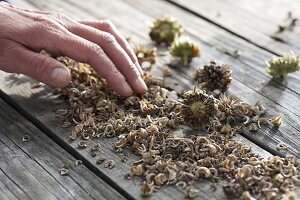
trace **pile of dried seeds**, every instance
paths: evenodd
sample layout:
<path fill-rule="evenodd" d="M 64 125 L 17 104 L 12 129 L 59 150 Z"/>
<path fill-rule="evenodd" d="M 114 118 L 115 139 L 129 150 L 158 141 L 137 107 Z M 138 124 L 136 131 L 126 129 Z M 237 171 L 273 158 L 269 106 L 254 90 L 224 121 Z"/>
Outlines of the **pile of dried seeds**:
<path fill-rule="evenodd" d="M 143 177 L 143 183 L 141 187 L 141 195 L 148 196 L 164 185 L 173 185 L 185 189 L 188 197 L 193 198 L 199 194 L 199 190 L 194 186 L 194 182 L 201 179 L 207 179 L 214 183 L 222 181 L 224 192 L 232 198 L 253 199 L 296 199 L 294 191 L 295 185 L 300 183 L 300 177 L 299 168 L 291 155 L 284 158 L 275 156 L 265 160 L 254 153 L 250 147 L 234 139 L 234 134 L 245 131 L 255 131 L 263 125 L 272 125 L 273 121 L 266 116 L 266 109 L 258 102 L 254 105 L 247 104 L 235 95 L 223 96 L 217 99 L 196 88 L 182 95 L 182 99 L 175 91 L 170 91 L 163 87 L 160 79 L 147 75 L 143 77 L 149 89 L 145 94 L 126 97 L 119 96 L 109 89 L 105 81 L 97 76 L 96 72 L 86 64 L 79 63 L 65 57 L 56 58 L 70 68 L 72 76 L 72 82 L 66 87 L 57 91 L 67 99 L 69 106 L 65 109 L 58 110 L 56 114 L 64 120 L 63 126 L 67 127 L 75 123 L 75 128 L 70 134 L 70 140 L 78 140 L 78 148 L 87 148 L 86 140 L 107 137 L 117 137 L 113 145 L 118 150 L 125 148 L 131 149 L 133 153 L 137 153 L 140 159 L 133 163 L 130 174 L 125 174 L 129 180 L 133 175 Z M 194 130 L 190 133 L 181 128 L 187 125 L 194 125 L 201 122 L 200 130 Z M 114 161 L 110 160 L 104 165 L 109 168 L 114 168 Z M 94 156 L 98 163 L 106 162 L 106 158 Z M 100 145 L 96 145 L 93 149 L 97 149 Z M 202 117 L 202 122 L 197 117 Z"/>

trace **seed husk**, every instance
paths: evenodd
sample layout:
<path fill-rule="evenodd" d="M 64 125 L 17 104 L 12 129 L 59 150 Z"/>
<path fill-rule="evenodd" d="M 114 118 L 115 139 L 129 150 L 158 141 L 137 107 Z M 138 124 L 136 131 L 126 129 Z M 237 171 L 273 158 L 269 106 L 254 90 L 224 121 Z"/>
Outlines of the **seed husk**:
<path fill-rule="evenodd" d="M 28 135 L 24 135 L 22 139 L 23 142 L 29 142 L 30 140 L 30 136 Z"/>
<path fill-rule="evenodd" d="M 299 181 L 299 170 L 293 157 L 288 155 L 285 159 L 276 156 L 265 159 L 254 153 L 250 147 L 234 139 L 235 134 L 250 129 L 251 124 L 255 124 L 259 128 L 271 122 L 265 108 L 259 103 L 252 105 L 244 102 L 234 94 L 212 97 L 197 89 L 192 90 L 182 96 L 163 87 L 163 80 L 152 76 L 147 73 L 143 76 L 149 88 L 145 94 L 124 98 L 117 95 L 109 89 L 105 81 L 101 79 L 91 67 L 86 64 L 78 63 L 65 57 L 57 58 L 70 69 L 72 77 L 71 84 L 58 91 L 67 99 L 69 104 L 67 108 L 59 111 L 59 118 L 76 125 L 74 126 L 72 139 L 80 138 L 85 140 L 80 141 L 82 148 L 86 148 L 92 139 L 96 141 L 108 138 L 113 138 L 113 145 L 122 157 L 126 151 L 130 151 L 141 159 L 133 162 L 131 175 L 141 176 L 144 182 L 141 187 L 141 195 L 148 196 L 160 187 L 166 185 L 176 185 L 181 189 L 186 189 L 187 196 L 191 198 L 199 192 L 191 187 L 197 180 L 206 179 L 214 183 L 221 180 L 226 194 L 240 198 L 248 195 L 247 190 L 252 198 L 263 197 L 273 197 L 275 193 L 278 198 L 286 196 Z M 104 163 L 104 167 L 111 168 L 116 164 L 110 158 L 96 157 L 96 164 Z M 186 132 L 182 125 L 196 126 L 192 134 Z M 98 152 L 99 145 L 98 147 L 89 146 L 90 152 Z M 198 118 L 187 116 L 189 115 L 204 116 L 198 124 Z M 199 104 L 191 105 L 199 100 L 201 100 Z"/>

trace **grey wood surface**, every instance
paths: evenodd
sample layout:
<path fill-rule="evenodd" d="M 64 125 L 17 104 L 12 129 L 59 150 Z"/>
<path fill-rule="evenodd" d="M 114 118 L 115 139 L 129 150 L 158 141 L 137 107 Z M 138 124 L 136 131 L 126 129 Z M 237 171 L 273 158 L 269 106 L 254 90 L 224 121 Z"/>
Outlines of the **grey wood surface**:
<path fill-rule="evenodd" d="M 237 1 L 233 0 L 221 0 L 223 1 L 215 0 L 205 1 L 197 0 L 199 1 L 189 0 L 167 0 L 181 7 L 194 12 L 197 16 L 207 20 L 251 42 L 260 47 L 272 52 L 279 54 L 292 50 L 299 54 L 300 52 L 300 27 L 295 27 L 294 31 L 288 31 L 279 34 L 275 34 L 278 30 L 278 25 L 284 24 L 288 23 L 288 12 L 291 12 L 293 17 L 300 18 L 300 1 L 298 0 L 291 1 L 283 0 L 271 0 L 267 1 L 255 0 L 241 0 Z M 270 37 L 275 35 L 283 39 L 285 42 L 276 41 Z"/>
<path fill-rule="evenodd" d="M 35 199 L 89 199 L 123 199 L 125 198 L 121 195 L 100 178 L 91 172 L 88 168 L 83 165 L 75 165 L 76 159 L 49 138 L 42 132 L 10 106 L 1 99 L 0 100 L 0 191 L 0 199 Z M 69 175 L 65 176 L 60 176 L 60 170 L 65 164 L 70 166 Z M 22 142 L 24 135 L 30 136 L 29 142 Z"/>
<path fill-rule="evenodd" d="M 281 141 L 289 146 L 289 152 L 299 157 L 299 105 L 299 95 L 300 91 L 299 80 L 296 76 L 290 76 L 289 86 L 285 86 L 278 82 L 274 81 L 269 82 L 270 78 L 264 71 L 264 60 L 274 55 L 216 26 L 166 2 L 156 0 L 152 1 L 132 0 L 122 1 L 92 0 L 88 2 L 77 0 L 60 1 L 56 0 L 48 1 L 28 0 L 19 2 L 23 5 L 43 9 L 60 11 L 76 19 L 98 19 L 111 18 L 121 30 L 135 42 L 149 43 L 147 21 L 151 21 L 156 17 L 167 14 L 174 16 L 181 20 L 185 26 L 186 34 L 201 44 L 203 53 L 201 58 L 194 61 L 189 69 L 172 69 L 172 78 L 168 80 L 168 84 L 175 87 L 178 91 L 190 88 L 192 84 L 190 81 L 194 70 L 211 59 L 217 59 L 222 62 L 228 63 L 232 66 L 234 74 L 234 81 L 230 91 L 236 93 L 249 103 L 255 103 L 258 99 L 267 106 L 271 114 L 277 113 L 284 116 L 284 124 L 276 131 L 267 128 L 255 134 L 245 133 L 245 136 L 269 151 L 277 154 L 275 147 Z M 117 166 L 110 170 L 95 164 L 95 158 L 91 157 L 88 150 L 77 150 L 77 143 L 69 143 L 68 136 L 69 130 L 60 127 L 60 122 L 55 116 L 53 110 L 66 106 L 51 104 L 50 88 L 45 88 L 30 89 L 34 81 L 23 76 L 17 77 L 1 72 L 0 81 L 1 96 L 21 112 L 37 126 L 45 132 L 56 142 L 77 158 L 84 160 L 86 166 L 128 198 L 140 199 L 140 180 L 129 181 L 124 179 L 124 174 L 130 170 L 131 160 L 125 163 L 121 162 L 121 156 L 116 153 L 111 145 L 112 139 L 107 139 L 99 141 L 90 141 L 90 145 L 96 142 L 103 144 L 100 153 L 109 159 L 115 160 Z M 185 194 L 174 187 L 163 187 L 159 192 L 154 194 L 150 199 L 183 199 Z M 201 191 L 199 199 L 221 199 L 225 198 L 221 188 L 214 192 L 210 191 L 208 182 L 203 182 L 196 185 Z M 242 136 L 238 136 L 240 140 L 252 146 L 256 151 L 265 156 L 270 155 L 266 151 L 260 148 Z M 162 67 L 170 61 L 170 56 L 159 59 L 155 72 L 160 73 Z M 235 50 L 241 51 L 241 56 L 237 59 L 230 55 Z M 176 81 L 180 86 L 173 86 Z M 129 157 L 134 161 L 133 155 Z"/>
<path fill-rule="evenodd" d="M 27 0 L 41 9 L 47 9 L 61 11 L 76 19 L 85 18 L 101 19 L 106 18 L 112 19 L 115 23 L 120 28 L 135 41 L 145 43 L 149 43 L 148 30 L 146 22 L 152 21 L 154 17 L 158 17 L 167 13 L 179 19 L 185 24 L 186 34 L 201 44 L 203 54 L 201 58 L 194 61 L 189 69 L 173 69 L 174 75 L 170 81 L 175 80 L 180 83 L 177 87 L 178 90 L 190 88 L 192 84 L 190 81 L 195 69 L 212 59 L 217 59 L 218 61 L 230 64 L 233 70 L 233 76 L 234 80 L 230 92 L 236 93 L 243 98 L 246 102 L 253 103 L 259 100 L 266 105 L 271 115 L 278 114 L 284 116 L 284 124 L 277 130 L 269 129 L 263 130 L 256 134 L 246 133 L 243 135 L 245 136 L 264 148 L 273 153 L 281 155 L 285 152 L 276 152 L 276 145 L 280 143 L 286 144 L 289 148 L 289 152 L 299 158 L 299 134 L 300 127 L 299 120 L 300 102 L 299 97 L 300 78 L 289 79 L 289 85 L 285 86 L 275 81 L 271 81 L 270 76 L 267 75 L 264 68 L 264 61 L 273 55 L 213 25 L 188 13 L 185 11 L 164 1 L 138 1 L 132 0 L 122 1 L 90 0 L 88 4 L 78 0 L 59 2 L 61 1 L 53 1 L 49 4 L 39 1 Z M 236 49 L 240 50 L 242 55 L 237 59 L 224 53 L 224 49 L 232 53 Z M 171 58 L 167 57 L 160 60 L 157 71 L 170 62 Z M 134 26 L 132 26 L 132 20 L 138 16 L 138 20 L 134 20 Z"/>

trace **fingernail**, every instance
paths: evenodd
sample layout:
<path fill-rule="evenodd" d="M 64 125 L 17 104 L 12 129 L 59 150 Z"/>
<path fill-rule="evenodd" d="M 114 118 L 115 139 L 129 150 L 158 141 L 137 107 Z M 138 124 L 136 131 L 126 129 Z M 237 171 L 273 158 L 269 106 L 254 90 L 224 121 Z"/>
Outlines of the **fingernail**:
<path fill-rule="evenodd" d="M 51 74 L 51 80 L 56 84 L 65 84 L 66 81 L 68 77 L 69 72 L 68 69 L 60 67 L 55 67 L 57 68 L 54 68 Z"/>
<path fill-rule="evenodd" d="M 136 85 L 137 92 L 138 92 L 142 93 L 147 91 L 147 86 L 141 76 L 140 76 L 134 81 L 134 85 Z"/>
<path fill-rule="evenodd" d="M 132 94 L 133 92 L 130 86 L 126 83 L 124 84 L 122 84 L 122 91 L 125 93 L 122 95 L 127 96 L 133 95 Z"/>
<path fill-rule="evenodd" d="M 135 64 L 137 67 L 140 74 L 141 75 L 143 75 L 143 72 L 141 67 L 138 61 L 136 61 Z"/>

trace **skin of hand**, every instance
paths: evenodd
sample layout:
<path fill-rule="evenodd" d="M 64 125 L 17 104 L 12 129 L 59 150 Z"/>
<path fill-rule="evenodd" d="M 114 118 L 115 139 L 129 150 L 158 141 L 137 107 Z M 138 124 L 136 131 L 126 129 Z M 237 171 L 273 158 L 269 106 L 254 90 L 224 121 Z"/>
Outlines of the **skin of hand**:
<path fill-rule="evenodd" d="M 123 96 L 129 96 L 134 92 L 139 93 L 143 93 L 148 89 L 141 76 L 142 70 L 133 51 L 124 37 L 122 36 L 111 22 L 107 20 L 99 21 L 76 21 L 60 13 L 39 11 L 32 11 L 16 7 L 10 4 L 4 2 L 0 2 L 0 70 L 12 73 L 18 73 L 26 75 L 46 84 L 58 87 L 63 87 L 69 84 L 71 78 L 70 71 L 61 63 L 53 58 L 39 54 L 42 49 L 54 55 L 65 55 L 77 61 L 90 64 L 100 76 L 106 80 L 108 84 L 114 91 Z"/>

